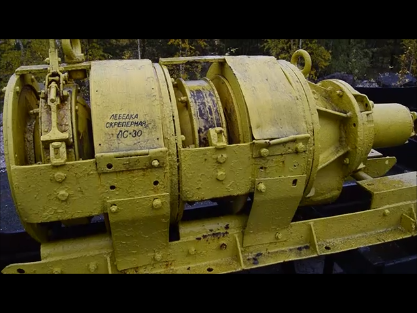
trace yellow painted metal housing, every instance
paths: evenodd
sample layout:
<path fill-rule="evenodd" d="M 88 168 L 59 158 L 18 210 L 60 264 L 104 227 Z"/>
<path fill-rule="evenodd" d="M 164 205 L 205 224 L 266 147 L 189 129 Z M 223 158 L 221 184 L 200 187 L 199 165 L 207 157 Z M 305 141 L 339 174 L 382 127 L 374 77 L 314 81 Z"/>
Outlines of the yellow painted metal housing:
<path fill-rule="evenodd" d="M 43 244 L 41 262 L 9 265 L 3 273 L 222 273 L 342 251 L 416 235 L 416 172 L 383 177 L 395 163 L 395 158 L 379 159 L 372 157 L 373 149 L 404 144 L 416 132 L 412 127 L 417 115 L 400 104 L 375 104 L 343 81 L 327 80 L 314 84 L 306 80 L 312 63 L 306 51 L 299 50 L 290 62 L 267 56 L 234 56 L 161 59 L 157 65 L 148 60 L 116 60 L 85 62 L 77 41 L 64 42 L 64 52 L 69 61 L 67 65 L 59 65 L 53 40 L 50 51 L 49 66 L 20 67 L 11 78 L 6 89 L 4 123 L 5 152 L 8 176 L 17 211 L 28 233 Z M 366 211 L 320 219 L 292 222 L 297 209 L 301 206 L 331 203 L 339 197 L 345 180 L 355 176 L 362 188 L 372 196 L 371 208 Z M 54 225 L 59 222 L 66 227 L 89 223 L 94 216 L 104 216 L 107 234 L 56 241 L 50 240 Z M 216 202 L 225 208 L 220 217 L 183 221 L 184 207 L 206 200 Z M 168 67 L 189 62 L 205 62 L 211 64 L 204 78 L 197 80 L 172 79 Z M 86 77 L 90 80 L 90 97 L 88 105 L 81 97 L 75 80 Z M 47 73 L 45 89 L 41 91 L 31 73 Z M 295 65 L 299 57 L 304 57 L 306 66 L 301 70 Z M 178 240 L 169 239 L 171 229 L 177 229 Z"/>

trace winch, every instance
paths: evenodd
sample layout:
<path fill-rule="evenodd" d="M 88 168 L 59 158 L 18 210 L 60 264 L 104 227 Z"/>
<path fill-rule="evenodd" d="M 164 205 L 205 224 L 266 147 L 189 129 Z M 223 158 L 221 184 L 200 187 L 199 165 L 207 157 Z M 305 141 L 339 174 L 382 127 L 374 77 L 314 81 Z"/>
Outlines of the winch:
<path fill-rule="evenodd" d="M 62 39 L 65 63 L 60 62 L 54 40 L 50 40 L 49 57 L 45 65 L 19 67 L 10 79 L 5 92 L 4 115 L 4 142 L 8 177 L 17 212 L 27 232 L 41 244 L 41 262 L 8 265 L 2 273 L 224 273 L 344 251 L 364 246 L 416 236 L 416 172 L 386 176 L 396 162 L 394 157 L 374 157 L 375 149 L 403 145 L 415 134 L 416 113 L 397 103 L 376 104 L 344 81 L 330 79 L 315 84 L 307 80 L 312 64 L 310 55 L 304 50 L 296 51 L 289 62 L 269 56 L 222 56 L 161 58 L 157 64 L 145 59 L 125 60 L 85 61 L 79 39 Z M 340 196 L 345 182 L 354 180 L 371 198 L 368 208 L 347 214 L 295 221 L 294 217 L 299 208 L 332 203 Z M 203 78 L 192 80 L 171 77 L 173 67 L 194 62 L 208 63 L 209 67 Z M 98 219 L 104 222 L 106 231 L 67 238 L 59 234 L 71 229 L 91 227 Z M 80 82 L 89 80 L 89 95 L 81 94 Z M 46 75 L 43 88 L 36 80 L 35 75 Z M 299 69 L 300 58 L 305 66 Z M 187 214 L 201 210 L 202 214 Z"/>

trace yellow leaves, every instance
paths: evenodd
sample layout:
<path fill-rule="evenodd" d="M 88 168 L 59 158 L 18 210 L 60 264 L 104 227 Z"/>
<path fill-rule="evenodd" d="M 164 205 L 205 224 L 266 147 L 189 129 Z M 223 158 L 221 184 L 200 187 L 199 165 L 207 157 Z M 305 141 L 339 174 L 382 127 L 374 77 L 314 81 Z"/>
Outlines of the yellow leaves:
<path fill-rule="evenodd" d="M 402 39 L 401 41 L 404 52 L 403 54 L 399 56 L 399 60 L 400 62 L 401 68 L 399 72 L 400 76 L 400 79 L 404 78 L 404 74 L 405 75 L 409 73 L 415 76 L 417 75 L 417 39 Z"/>
<path fill-rule="evenodd" d="M 310 74 L 310 78 L 317 79 L 319 72 L 327 67 L 330 63 L 331 57 L 331 53 L 318 43 L 317 39 L 266 39 L 263 46 L 265 50 L 278 59 L 281 59 L 289 61 L 295 51 L 299 49 L 300 42 L 301 42 L 302 48 L 307 51 L 311 55 L 312 61 L 312 69 Z"/>

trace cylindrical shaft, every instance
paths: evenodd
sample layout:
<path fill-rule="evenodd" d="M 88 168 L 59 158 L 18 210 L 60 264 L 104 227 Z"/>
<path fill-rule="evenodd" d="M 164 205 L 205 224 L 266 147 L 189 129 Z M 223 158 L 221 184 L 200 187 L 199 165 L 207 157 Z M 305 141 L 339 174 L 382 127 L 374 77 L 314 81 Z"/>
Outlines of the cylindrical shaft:
<path fill-rule="evenodd" d="M 414 126 L 413 123 L 413 119 L 411 113 L 408 108 L 402 105 L 394 103 L 386 103 L 382 104 L 375 104 L 373 111 L 374 125 L 374 130 L 375 134 L 373 148 L 381 148 L 398 146 L 404 144 L 412 135 Z"/>

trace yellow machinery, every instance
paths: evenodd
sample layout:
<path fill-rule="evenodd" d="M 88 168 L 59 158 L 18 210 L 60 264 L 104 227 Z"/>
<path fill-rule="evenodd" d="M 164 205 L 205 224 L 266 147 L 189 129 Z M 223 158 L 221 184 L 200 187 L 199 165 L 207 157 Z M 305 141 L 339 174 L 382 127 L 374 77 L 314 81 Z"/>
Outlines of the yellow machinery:
<path fill-rule="evenodd" d="M 223 273 L 338 252 L 416 235 L 416 172 L 384 176 L 396 162 L 392 157 L 372 157 L 373 149 L 404 144 L 415 132 L 416 113 L 399 104 L 376 104 L 341 80 L 327 80 L 314 84 L 306 80 L 311 68 L 311 59 L 307 52 L 299 49 L 289 62 L 266 56 L 222 56 L 162 59 L 155 65 L 149 60 L 116 60 L 84 62 L 79 40 L 61 40 L 66 62 L 61 64 L 53 39 L 46 65 L 20 67 L 10 79 L 5 92 L 4 135 L 8 177 L 17 211 L 27 232 L 41 243 L 41 262 L 8 265 L 2 273 Z M 325 218 L 292 222 L 296 210 L 303 206 L 331 203 L 339 197 L 345 181 L 353 178 L 372 198 L 369 210 Z M 107 233 L 53 241 L 54 226 L 71 227 L 90 223 L 94 216 L 104 216 Z M 207 62 L 210 66 L 204 78 L 197 80 L 172 79 L 168 68 L 189 62 Z M 222 204 L 223 210 L 219 216 L 183 221 L 184 207 L 206 200 Z M 90 91 L 89 101 L 85 101 L 76 82 L 88 78 Z M 44 90 L 40 88 L 33 75 L 46 74 Z M 170 229 L 177 229 L 178 239 L 170 239 Z M 299 58 L 304 58 L 305 66 L 300 70 L 297 65 Z"/>

